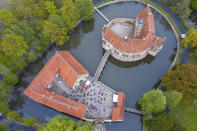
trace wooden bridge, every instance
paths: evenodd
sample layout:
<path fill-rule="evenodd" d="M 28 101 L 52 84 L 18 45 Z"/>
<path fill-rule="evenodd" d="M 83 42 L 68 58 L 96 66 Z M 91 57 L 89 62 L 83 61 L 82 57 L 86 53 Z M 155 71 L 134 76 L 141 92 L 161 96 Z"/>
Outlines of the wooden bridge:
<path fill-rule="evenodd" d="M 94 8 L 105 20 L 109 23 L 110 22 L 108 18 L 104 15 L 95 7 Z"/>
<path fill-rule="evenodd" d="M 134 113 L 134 114 L 143 115 L 147 115 L 147 114 L 141 111 L 134 109 L 126 107 L 125 108 L 125 112 Z"/>
<path fill-rule="evenodd" d="M 104 54 L 104 56 L 103 56 L 101 61 L 94 76 L 93 79 L 93 81 L 98 81 L 99 77 L 100 77 L 101 73 L 103 70 L 108 58 L 109 58 L 110 54 L 111 54 L 111 50 L 107 50 Z"/>

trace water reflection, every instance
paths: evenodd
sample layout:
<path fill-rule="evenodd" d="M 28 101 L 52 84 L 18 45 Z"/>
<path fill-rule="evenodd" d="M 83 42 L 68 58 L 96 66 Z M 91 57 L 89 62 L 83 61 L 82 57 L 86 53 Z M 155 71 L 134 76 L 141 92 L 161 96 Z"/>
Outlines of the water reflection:
<path fill-rule="evenodd" d="M 144 58 L 144 59 L 132 62 L 123 62 L 118 60 L 111 56 L 110 55 L 109 61 L 113 64 L 121 68 L 132 68 L 138 66 L 142 64 L 151 64 L 151 62 L 156 58 L 154 57 L 153 57 L 149 55 Z"/>

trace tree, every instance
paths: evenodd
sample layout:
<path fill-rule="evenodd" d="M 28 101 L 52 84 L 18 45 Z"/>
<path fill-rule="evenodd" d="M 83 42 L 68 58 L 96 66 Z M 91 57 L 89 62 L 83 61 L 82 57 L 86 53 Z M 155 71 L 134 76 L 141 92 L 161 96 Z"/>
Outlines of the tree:
<path fill-rule="evenodd" d="M 174 91 L 168 91 L 163 94 L 166 96 L 166 101 L 169 108 L 170 109 L 172 109 L 176 107 L 180 102 L 182 98 L 182 94 L 180 92 Z"/>
<path fill-rule="evenodd" d="M 4 32 L 6 34 L 13 34 L 21 36 L 23 36 L 25 41 L 29 44 L 27 45 L 31 45 L 31 43 L 34 39 L 35 41 L 36 33 L 35 31 L 28 22 L 27 20 L 23 20 L 23 21 L 18 22 L 18 24 L 14 24 L 10 26 L 11 27 L 5 29 Z"/>
<path fill-rule="evenodd" d="M 192 0 L 159 0 L 159 2 L 161 2 L 173 11 L 181 20 L 185 20 L 189 17 L 191 12 L 190 7 L 190 1 Z"/>
<path fill-rule="evenodd" d="M 142 111 L 144 111 L 146 113 L 158 113 L 164 110 L 166 106 L 166 98 L 163 93 L 162 91 L 158 90 L 152 90 L 146 93 L 144 93 L 142 98 L 140 98 L 138 102 L 141 106 Z"/>
<path fill-rule="evenodd" d="M 190 30 L 186 32 L 186 37 L 180 42 L 182 43 L 184 47 L 188 47 L 193 48 L 197 47 L 197 30 L 193 28 L 190 29 Z"/>
<path fill-rule="evenodd" d="M 92 131 L 92 125 L 90 124 L 85 125 L 83 124 L 78 123 L 78 124 L 72 120 L 71 120 L 64 116 L 59 115 L 55 116 L 52 120 L 51 118 L 48 123 L 45 125 L 41 125 L 38 129 L 38 131 L 52 131 L 56 130 L 65 131 L 77 131 L 75 130 L 82 131 Z"/>
<path fill-rule="evenodd" d="M 71 30 L 76 26 L 79 21 L 79 16 L 80 18 L 79 12 L 78 12 L 76 7 L 75 6 L 75 5 L 72 0 L 66 0 L 64 3 L 64 4 L 60 10 L 61 15 L 64 20 L 66 24 L 66 28 L 70 31 Z"/>
<path fill-rule="evenodd" d="M 34 61 L 35 59 L 36 61 L 36 52 L 32 50 L 28 52 L 27 60 L 30 62 Z"/>
<path fill-rule="evenodd" d="M 191 59 L 191 60 L 193 63 L 197 63 L 197 49 L 193 48 L 191 49 L 190 50 L 189 55 Z"/>
<path fill-rule="evenodd" d="M 53 23 L 58 25 L 60 27 L 64 27 L 65 25 L 63 18 L 59 15 L 55 14 L 51 14 L 48 19 L 49 21 Z"/>
<path fill-rule="evenodd" d="M 17 58 L 22 56 L 27 53 L 28 46 L 24 40 L 25 39 L 21 36 L 20 36 L 13 34 L 6 34 L 1 43 L 0 44 L 1 47 L 6 56 L 10 57 L 14 57 Z"/>
<path fill-rule="evenodd" d="M 147 126 L 148 131 L 171 131 L 174 125 L 173 118 L 169 115 L 166 114 L 168 113 L 163 113 L 159 114 L 155 117 L 147 122 L 148 124 L 148 128 Z"/>
<path fill-rule="evenodd" d="M 59 11 L 56 9 L 55 1 L 46 1 L 45 4 L 45 9 L 48 10 L 49 13 L 51 14 L 55 14 Z"/>
<path fill-rule="evenodd" d="M 17 84 L 19 80 L 18 79 L 18 75 L 17 74 L 7 73 L 8 74 L 4 74 L 3 81 L 8 85 L 13 85 Z"/>
<path fill-rule="evenodd" d="M 17 111 L 12 111 L 7 114 L 8 119 L 15 121 L 22 122 L 23 122 L 23 120 L 19 112 Z"/>
<path fill-rule="evenodd" d="M 197 97 L 197 65 L 187 64 L 183 64 L 185 65 L 176 66 L 178 67 L 174 70 L 170 70 L 166 73 L 165 74 L 161 79 L 162 83 L 163 86 L 166 87 L 167 91 L 174 90 L 182 93 L 183 94 L 183 98 L 182 101 L 188 103 L 188 102 L 190 103 L 193 99 Z"/>
<path fill-rule="evenodd" d="M 36 121 L 37 123 L 37 119 L 32 117 L 28 117 L 30 118 L 25 118 L 24 123 L 23 121 L 24 125 L 28 126 L 32 126 L 35 125 Z"/>
<path fill-rule="evenodd" d="M 193 9 L 197 11 L 197 1 L 195 0 L 191 0 L 191 5 Z"/>
<path fill-rule="evenodd" d="M 187 19 L 190 15 L 191 11 L 189 5 L 190 7 L 190 1 L 192 0 L 178 0 L 174 1 L 171 1 L 171 3 L 175 3 L 171 5 L 170 8 L 179 18 L 183 20 Z"/>
<path fill-rule="evenodd" d="M 5 116 L 9 111 L 9 104 L 8 100 L 6 101 L 2 101 L 1 99 L 0 104 L 0 112 L 4 114 Z"/>
<path fill-rule="evenodd" d="M 5 124 L 0 124 L 0 131 L 10 131 L 10 129 L 9 125 Z"/>
<path fill-rule="evenodd" d="M 79 11 L 80 15 L 83 20 L 87 21 L 91 19 L 93 19 L 94 15 L 94 7 L 92 1 L 93 0 L 76 0 L 75 2 L 76 6 Z"/>
<path fill-rule="evenodd" d="M 46 22 L 45 20 L 42 24 L 43 30 L 42 34 L 43 32 L 43 36 L 42 37 L 46 38 L 47 40 L 47 38 L 52 42 L 56 42 L 57 45 L 61 45 L 64 44 L 64 43 L 67 39 L 68 41 L 67 30 L 66 28 L 59 28 L 58 25 L 55 24 L 51 22 L 46 20 Z M 46 44 L 48 44 L 47 42 Z"/>
<path fill-rule="evenodd" d="M 14 23 L 15 19 L 16 20 L 13 14 L 11 14 L 13 13 L 6 10 L 7 9 L 4 9 L 0 10 L 0 18 L 4 23 L 4 25 L 9 26 Z"/>

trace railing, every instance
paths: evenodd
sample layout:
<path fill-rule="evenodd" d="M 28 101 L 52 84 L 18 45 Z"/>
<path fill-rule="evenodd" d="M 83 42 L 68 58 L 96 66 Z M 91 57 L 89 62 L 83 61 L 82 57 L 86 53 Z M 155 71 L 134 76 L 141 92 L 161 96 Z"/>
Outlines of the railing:
<path fill-rule="evenodd" d="M 133 113 L 141 115 L 147 115 L 147 114 L 141 111 L 134 109 L 126 107 L 125 106 L 125 111 L 131 113 Z"/>
<path fill-rule="evenodd" d="M 104 15 L 95 7 L 94 8 L 105 20 L 109 23 L 110 22 L 108 18 Z"/>

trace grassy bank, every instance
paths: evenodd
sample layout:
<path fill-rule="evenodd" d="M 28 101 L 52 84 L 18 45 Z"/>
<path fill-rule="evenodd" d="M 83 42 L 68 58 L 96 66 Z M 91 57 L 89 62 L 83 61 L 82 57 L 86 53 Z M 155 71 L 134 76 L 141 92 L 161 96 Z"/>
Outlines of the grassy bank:
<path fill-rule="evenodd" d="M 106 1 L 96 4 L 96 6 L 103 4 L 110 1 L 114 1 L 112 0 L 106 0 Z"/>
<path fill-rule="evenodd" d="M 191 104 L 189 105 L 181 104 L 174 109 L 170 112 L 170 115 L 172 115 L 175 121 L 179 122 L 186 130 L 187 131 L 196 131 L 197 129 L 197 109 L 196 111 L 197 107 L 197 100 L 196 100 Z"/>

